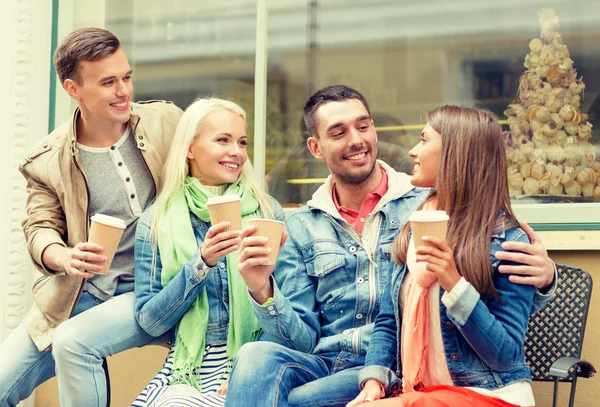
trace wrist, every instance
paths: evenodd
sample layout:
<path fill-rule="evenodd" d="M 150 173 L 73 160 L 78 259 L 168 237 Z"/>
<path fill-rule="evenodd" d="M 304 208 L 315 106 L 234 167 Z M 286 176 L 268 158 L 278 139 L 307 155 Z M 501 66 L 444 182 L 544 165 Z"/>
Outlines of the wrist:
<path fill-rule="evenodd" d="M 555 287 L 557 275 L 557 271 L 555 263 L 548 257 L 547 260 L 543 275 L 542 280 L 539 284 L 534 284 L 535 287 L 541 294 L 546 295 L 550 293 Z M 547 272 L 548 269 L 551 272 Z M 544 276 L 547 278 L 543 278 Z"/>
<path fill-rule="evenodd" d="M 461 280 L 461 276 L 457 273 L 456 275 L 450 276 L 447 280 L 442 283 L 440 280 L 440 285 L 441 283 L 443 289 L 447 292 L 451 292 L 456 285 Z"/>
<path fill-rule="evenodd" d="M 218 258 L 213 264 L 212 261 L 204 256 L 201 250 L 200 255 L 200 256 L 205 265 L 209 268 L 215 267 L 218 261 Z"/>
<path fill-rule="evenodd" d="M 66 270 L 72 249 L 61 245 L 56 243 L 53 243 L 45 248 L 42 254 L 42 261 L 45 267 L 53 271 L 58 272 L 62 272 Z"/>
<path fill-rule="evenodd" d="M 385 397 L 386 392 L 384 386 L 379 380 L 375 379 L 370 379 L 365 382 L 364 383 L 363 389 L 370 387 L 371 389 L 379 392 L 379 397 L 380 399 Z"/>
<path fill-rule="evenodd" d="M 265 305 L 268 300 L 273 298 L 274 294 L 274 291 L 271 285 L 271 279 L 269 278 L 266 284 L 261 287 L 262 288 L 256 289 L 252 289 L 254 290 L 249 289 L 249 293 L 255 302 L 261 305 Z"/>
<path fill-rule="evenodd" d="M 548 283 L 537 290 L 539 290 L 541 294 L 548 294 L 551 292 L 554 287 L 555 283 L 555 276 L 553 272 L 552 277 L 552 279 L 547 282 Z"/>

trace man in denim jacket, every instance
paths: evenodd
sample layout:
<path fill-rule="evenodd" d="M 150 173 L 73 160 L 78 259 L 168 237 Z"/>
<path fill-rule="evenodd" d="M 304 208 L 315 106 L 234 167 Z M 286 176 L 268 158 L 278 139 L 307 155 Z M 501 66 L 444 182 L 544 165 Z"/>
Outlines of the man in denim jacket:
<path fill-rule="evenodd" d="M 262 341 L 243 345 L 235 362 L 226 402 L 227 406 L 284 405 L 329 406 L 344 405 L 360 391 L 357 384 L 357 369 L 362 366 L 388 274 L 392 242 L 411 214 L 426 198 L 428 190 L 416 188 L 410 184 L 408 175 L 399 173 L 381 161 L 377 161 L 377 137 L 367 102 L 358 91 L 344 86 L 331 86 L 316 92 L 305 105 L 304 117 L 311 136 L 306 143 L 314 157 L 326 162 L 331 174 L 309 202 L 285 221 L 289 235 L 279 254 L 273 279 L 273 266 L 265 266 L 266 251 L 257 237 L 246 237 L 240 246 L 239 269 L 246 281 L 256 314 L 263 328 Z M 514 242 L 504 250 L 521 250 L 522 253 L 502 253 L 502 260 L 517 260 L 528 265 L 522 269 L 506 266 L 505 272 L 529 275 L 519 282 L 543 288 L 553 282 L 554 268 L 541 244 L 531 245 Z M 550 298 L 551 294 L 537 294 L 538 307 Z"/>

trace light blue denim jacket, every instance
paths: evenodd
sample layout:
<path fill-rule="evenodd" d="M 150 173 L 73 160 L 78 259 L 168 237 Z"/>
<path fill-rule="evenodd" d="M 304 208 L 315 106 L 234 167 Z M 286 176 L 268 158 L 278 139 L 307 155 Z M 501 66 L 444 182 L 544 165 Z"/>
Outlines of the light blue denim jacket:
<path fill-rule="evenodd" d="M 533 286 L 514 284 L 508 281 L 508 276 L 497 271 L 498 266 L 505 263 L 497 260 L 494 255 L 505 241 L 530 242 L 522 229 L 516 228 L 494 234 L 491 241 L 489 257 L 494 271 L 493 283 L 503 303 L 495 299 L 484 301 L 474 287 L 469 283 L 467 289 L 450 309 L 445 307 L 441 300 L 444 290 L 440 288 L 440 312 L 442 336 L 447 363 L 453 383 L 458 386 L 471 386 L 490 389 L 501 387 L 516 381 L 531 380 L 530 369 L 526 363 L 523 346 L 530 313 L 535 309 L 534 302 L 535 290 Z M 369 345 L 364 368 L 359 373 L 359 384 L 371 378 L 379 380 L 387 390 L 388 394 L 398 389 L 399 382 L 397 377 L 401 377 L 401 364 L 398 349 L 398 328 L 401 324 L 398 303 L 400 287 L 407 267 L 392 264 L 393 270 L 390 275 L 390 280 L 385 292 L 380 312 L 376 319 L 373 337 Z"/>
<path fill-rule="evenodd" d="M 307 205 L 290 215 L 286 221 L 286 228 L 289 235 L 279 255 L 274 274 L 275 280 L 273 301 L 264 307 L 251 301 L 263 329 L 261 340 L 268 340 L 308 353 L 333 355 L 342 351 L 357 355 L 364 355 L 373 329 L 373 322 L 379 310 L 380 302 L 387 279 L 392 242 L 410 215 L 427 196 L 428 190 L 413 188 L 406 174 L 398 173 L 384 163 L 379 162 L 388 174 L 388 190 L 366 220 L 363 235 L 359 235 L 339 214 L 333 202 L 331 177 L 315 193 Z M 376 242 L 369 248 L 364 243 L 365 233 L 376 233 L 368 240 Z"/>
<path fill-rule="evenodd" d="M 134 254 L 135 296 L 135 315 L 139 324 L 148 334 L 157 337 L 172 329 L 172 344 L 175 338 L 175 327 L 200 293 L 206 287 L 209 309 L 208 327 L 206 333 L 206 344 L 226 343 L 229 318 L 227 260 L 225 256 L 220 259 L 214 267 L 209 267 L 203 262 L 199 249 L 171 281 L 164 288 L 161 283 L 162 266 L 158 249 L 156 257 L 156 271 L 152 272 L 152 257 L 153 245 L 150 231 L 154 205 L 146 209 L 138 221 Z M 200 247 L 211 224 L 203 221 L 190 212 L 189 213 L 197 246 Z M 285 217 L 281 206 L 273 199 L 272 208 L 276 219 L 284 221 Z"/>

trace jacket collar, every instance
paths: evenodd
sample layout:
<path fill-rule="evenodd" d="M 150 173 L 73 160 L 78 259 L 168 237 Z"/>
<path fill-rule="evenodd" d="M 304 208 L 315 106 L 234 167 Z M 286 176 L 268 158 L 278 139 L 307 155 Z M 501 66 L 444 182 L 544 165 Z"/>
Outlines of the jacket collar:
<path fill-rule="evenodd" d="M 77 107 L 71 117 L 67 136 L 64 140 L 69 142 L 70 151 L 72 156 L 74 156 L 77 149 L 76 126 L 77 120 L 81 114 L 80 108 Z M 135 103 L 130 103 L 130 115 L 129 124 L 132 134 L 135 134 L 135 131 L 139 123 L 140 119 L 139 115 L 135 114 L 133 111 Z"/>
<path fill-rule="evenodd" d="M 388 189 L 386 193 L 381 199 L 372 212 L 377 212 L 388 203 L 403 196 L 413 192 L 414 187 L 410 182 L 410 177 L 404 173 L 397 172 L 385 162 L 378 160 L 379 165 L 385 170 L 388 176 Z M 314 210 L 320 210 L 329 214 L 333 217 L 342 220 L 341 216 L 337 210 L 333 201 L 332 196 L 333 181 L 330 174 L 323 185 L 313 194 L 312 199 L 307 202 L 309 209 Z"/>

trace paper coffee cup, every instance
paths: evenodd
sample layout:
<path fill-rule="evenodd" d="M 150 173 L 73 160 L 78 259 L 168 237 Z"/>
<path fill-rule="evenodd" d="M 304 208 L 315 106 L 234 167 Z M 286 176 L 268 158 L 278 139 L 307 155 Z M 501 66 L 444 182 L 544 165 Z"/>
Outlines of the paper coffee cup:
<path fill-rule="evenodd" d="M 102 246 L 103 250 L 100 254 L 107 256 L 107 262 L 103 263 L 98 262 L 88 261 L 91 264 L 103 265 L 102 271 L 96 273 L 99 274 L 107 274 L 117 249 L 126 226 L 125 222 L 118 218 L 100 214 L 96 214 L 91 217 L 91 224 L 89 233 L 88 242 L 98 244 Z"/>
<path fill-rule="evenodd" d="M 240 197 L 236 195 L 226 195 L 222 196 L 217 196 L 209 198 L 206 205 L 208 210 L 212 225 L 214 225 L 226 221 L 230 221 L 230 227 L 226 230 L 241 230 L 242 228 L 241 212 Z"/>
<path fill-rule="evenodd" d="M 449 218 L 445 211 L 438 210 L 432 211 L 425 211 L 417 211 L 411 214 L 409 218 L 410 224 L 415 247 L 422 246 L 428 246 L 435 247 L 435 245 L 422 240 L 422 236 L 434 236 L 446 241 L 447 226 Z"/>
<path fill-rule="evenodd" d="M 273 265 L 275 264 L 279 253 L 281 239 L 284 229 L 284 223 L 280 221 L 267 219 L 255 219 L 248 221 L 249 225 L 255 225 L 256 229 L 252 236 L 263 236 L 268 238 L 267 246 L 272 249 L 268 257 L 268 264 Z"/>

